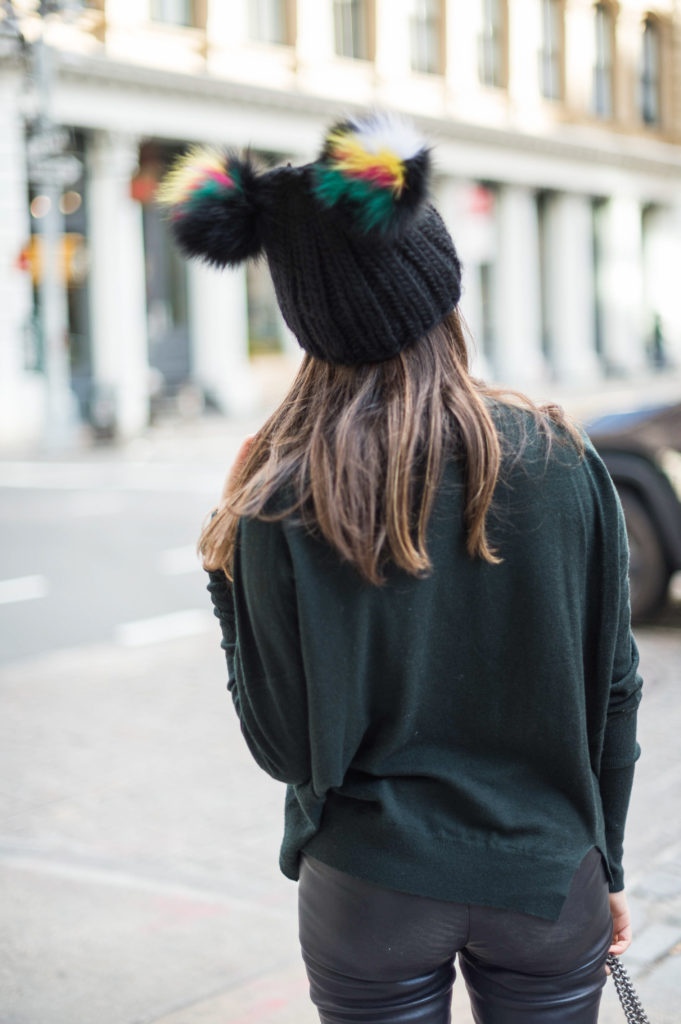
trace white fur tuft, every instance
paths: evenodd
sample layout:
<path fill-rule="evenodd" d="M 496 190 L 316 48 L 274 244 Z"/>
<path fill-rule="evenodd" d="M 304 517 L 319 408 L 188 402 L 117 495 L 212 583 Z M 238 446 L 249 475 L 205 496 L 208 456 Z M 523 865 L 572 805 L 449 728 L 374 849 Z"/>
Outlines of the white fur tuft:
<path fill-rule="evenodd" d="M 391 151 L 405 161 L 414 157 L 428 147 L 411 123 L 395 115 L 382 112 L 351 120 L 363 148 L 369 153 L 377 153 L 384 149 Z"/>

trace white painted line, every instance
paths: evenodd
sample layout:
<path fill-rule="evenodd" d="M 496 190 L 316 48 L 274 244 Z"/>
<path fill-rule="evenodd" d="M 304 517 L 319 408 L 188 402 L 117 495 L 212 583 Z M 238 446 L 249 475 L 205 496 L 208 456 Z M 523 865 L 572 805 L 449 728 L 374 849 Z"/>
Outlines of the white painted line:
<path fill-rule="evenodd" d="M 0 580 L 0 604 L 6 604 L 35 599 L 45 597 L 48 591 L 47 579 L 41 575 L 30 575 L 12 579 Z"/>
<path fill-rule="evenodd" d="M 224 469 L 191 464 L 125 462 L 115 463 L 57 463 L 3 462 L 0 466 L 0 488 L 63 490 L 146 492 L 169 493 L 174 492 L 219 495 L 224 482 Z"/>
<path fill-rule="evenodd" d="M 125 509 L 125 498 L 123 494 L 110 491 L 87 491 L 77 492 L 67 493 L 62 498 L 64 510 L 64 514 L 70 518 L 78 518 L 89 519 L 94 517 L 120 515 Z"/>
<path fill-rule="evenodd" d="M 159 555 L 158 562 L 159 571 L 165 575 L 179 575 L 194 572 L 201 569 L 201 567 L 196 549 L 193 545 L 185 546 L 166 550 Z"/>
<path fill-rule="evenodd" d="M 189 609 L 151 618 L 121 624 L 116 627 L 115 640 L 124 647 L 139 647 L 180 637 L 199 634 L 214 628 L 215 618 L 209 610 Z"/>

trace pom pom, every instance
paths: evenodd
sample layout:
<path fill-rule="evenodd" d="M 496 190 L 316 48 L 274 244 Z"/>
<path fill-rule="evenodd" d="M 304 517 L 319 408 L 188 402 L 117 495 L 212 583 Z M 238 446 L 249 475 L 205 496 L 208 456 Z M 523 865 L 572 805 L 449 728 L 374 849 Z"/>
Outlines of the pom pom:
<path fill-rule="evenodd" d="M 173 236 L 183 253 L 189 257 L 198 257 L 217 267 L 236 266 L 245 260 L 258 255 L 261 248 L 259 225 L 258 184 L 257 173 L 249 160 L 208 148 L 194 147 L 177 161 L 162 181 L 156 194 L 156 201 L 169 209 Z"/>
<path fill-rule="evenodd" d="M 327 137 L 320 157 L 315 167 L 315 193 L 320 201 L 329 208 L 337 206 L 349 214 L 358 228 L 365 233 L 376 231 L 383 234 L 398 232 L 427 198 L 430 166 L 429 149 L 410 124 L 390 115 L 377 114 L 369 117 L 342 122 L 332 127 Z"/>

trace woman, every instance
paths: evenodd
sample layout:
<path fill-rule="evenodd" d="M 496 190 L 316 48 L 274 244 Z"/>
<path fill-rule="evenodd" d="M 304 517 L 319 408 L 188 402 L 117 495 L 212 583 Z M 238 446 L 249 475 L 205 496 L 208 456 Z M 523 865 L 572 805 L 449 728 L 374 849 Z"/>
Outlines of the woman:
<path fill-rule="evenodd" d="M 259 173 L 247 159 L 193 151 L 170 176 L 162 193 L 183 251 L 224 267 L 265 253 L 284 317 L 306 353 L 299 374 L 280 407 L 243 450 L 199 542 L 226 651 L 230 691 L 250 750 L 261 768 L 288 785 L 280 869 L 299 884 L 300 940 L 313 998 L 323 1022 L 448 1022 L 456 953 L 478 1024 L 592 1024 L 597 1018 L 606 954 L 625 950 L 631 935 L 621 864 L 624 825 L 637 751 L 635 730 L 640 681 L 629 619 L 626 534 L 617 495 L 595 450 L 556 407 L 538 408 L 519 396 L 504 396 L 470 377 L 459 314 L 461 268 L 449 234 L 428 199 L 429 152 L 408 126 L 376 116 L 333 126 L 316 163 Z"/>

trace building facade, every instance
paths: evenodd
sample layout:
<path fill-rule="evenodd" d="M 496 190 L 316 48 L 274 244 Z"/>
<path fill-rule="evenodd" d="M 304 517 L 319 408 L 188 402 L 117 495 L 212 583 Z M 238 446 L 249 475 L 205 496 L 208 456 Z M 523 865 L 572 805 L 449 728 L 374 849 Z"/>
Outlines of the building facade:
<path fill-rule="evenodd" d="M 636 378 L 681 366 L 681 316 L 677 280 L 681 259 L 681 15 L 674 0 L 602 2 L 587 0 L 101 0 L 40 19 L 31 0 L 11 4 L 27 41 L 43 30 L 56 66 L 51 115 L 65 129 L 82 171 L 61 195 L 62 234 L 60 279 L 68 316 L 68 354 L 74 405 L 82 418 L 108 422 L 119 437 L 131 437 L 147 425 L 154 396 L 191 390 L 225 413 L 240 415 L 258 404 L 254 353 L 290 350 L 291 340 L 274 311 L 272 292 L 261 267 L 220 273 L 178 259 L 153 199 L 156 183 L 175 154 L 189 142 L 251 147 L 269 161 L 313 159 L 329 119 L 374 105 L 408 113 L 436 143 L 435 194 L 464 262 L 463 308 L 479 373 L 513 386 L 597 389 L 607 380 Z M 12 53 L 0 56 L 0 439 L 10 444 L 40 436 L 46 399 L 39 325 L 40 225 L 46 198 L 29 179 L 27 128 L 35 98 L 24 59 Z"/>

